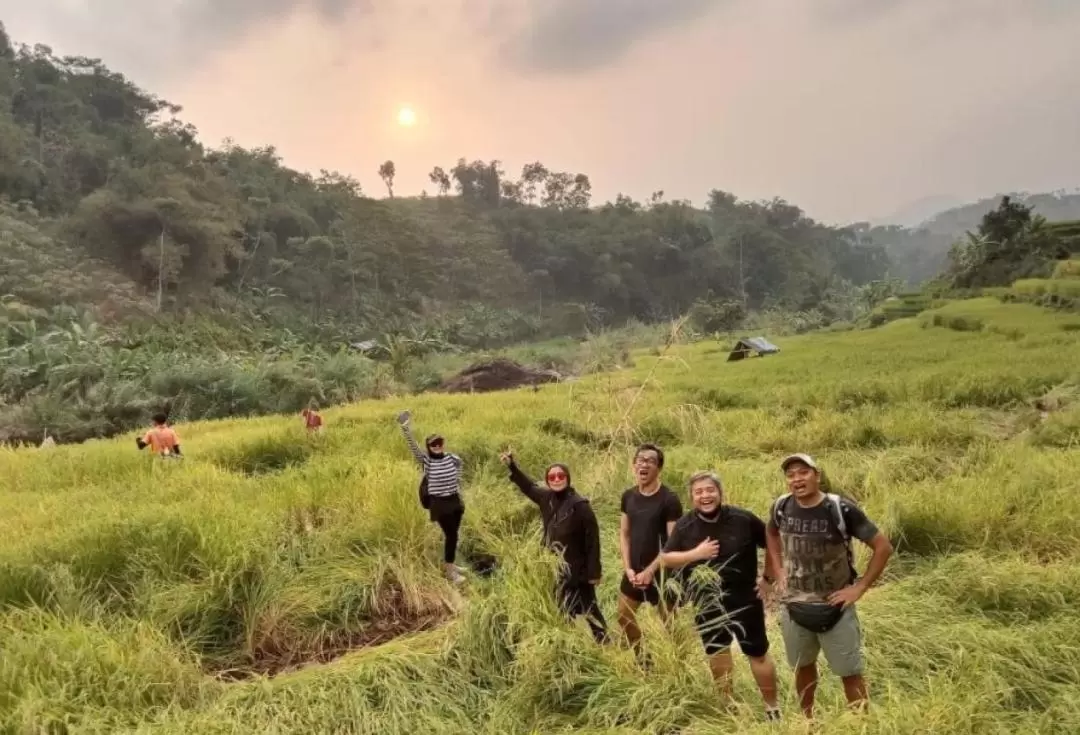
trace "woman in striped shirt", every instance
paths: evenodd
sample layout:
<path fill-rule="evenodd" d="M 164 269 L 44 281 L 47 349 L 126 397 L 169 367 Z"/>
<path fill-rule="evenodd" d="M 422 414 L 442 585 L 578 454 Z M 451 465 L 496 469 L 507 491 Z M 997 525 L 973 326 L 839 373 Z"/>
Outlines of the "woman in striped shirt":
<path fill-rule="evenodd" d="M 411 415 L 408 410 L 398 415 L 398 421 L 411 451 L 423 469 L 427 484 L 427 491 L 430 498 L 429 514 L 432 521 L 438 523 L 444 534 L 444 563 L 447 578 L 457 585 L 464 581 L 463 569 L 455 564 L 459 528 L 464 514 L 464 506 L 460 494 L 460 484 L 462 461 L 459 456 L 445 452 L 445 441 L 441 435 L 429 435 L 425 441 L 426 453 L 420 449 L 411 432 Z"/>

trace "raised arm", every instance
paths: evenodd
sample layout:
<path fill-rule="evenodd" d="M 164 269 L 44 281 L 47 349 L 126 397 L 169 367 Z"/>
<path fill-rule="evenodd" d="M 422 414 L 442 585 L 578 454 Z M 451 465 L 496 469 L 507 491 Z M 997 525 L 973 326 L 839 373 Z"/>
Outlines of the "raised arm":
<path fill-rule="evenodd" d="M 533 502 L 539 505 L 550 495 L 550 491 L 540 487 L 533 482 L 516 463 L 512 453 L 506 452 L 500 455 L 500 460 L 508 467 L 510 475 L 510 479 L 519 489 L 523 494 Z"/>
<path fill-rule="evenodd" d="M 411 452 L 421 466 L 426 468 L 429 460 L 427 456 L 421 449 L 417 443 L 411 431 L 411 417 L 409 411 L 405 411 L 398 415 L 398 422 Z"/>

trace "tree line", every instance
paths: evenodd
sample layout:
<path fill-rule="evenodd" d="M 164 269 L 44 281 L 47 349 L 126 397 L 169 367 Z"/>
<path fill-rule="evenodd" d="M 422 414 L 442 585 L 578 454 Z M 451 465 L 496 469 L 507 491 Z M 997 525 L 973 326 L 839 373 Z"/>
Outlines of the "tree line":
<path fill-rule="evenodd" d="M 851 288 L 885 276 L 890 264 L 883 247 L 848 228 L 825 226 L 786 201 L 747 202 L 720 190 L 710 192 L 705 207 L 665 199 L 661 191 L 643 203 L 624 196 L 595 207 L 589 177 L 585 173 L 556 171 L 536 161 L 510 177 L 498 161 L 460 161 L 429 172 L 436 196 L 400 197 L 394 190 L 395 166 L 390 160 L 378 168 L 389 197 L 369 198 L 353 177 L 325 170 L 313 176 L 287 168 L 273 148 L 205 147 L 194 128 L 179 118 L 180 108 L 143 90 L 96 59 L 56 56 L 47 46 L 14 45 L 0 34 L 0 187 L 8 240 L 27 237 L 28 228 L 71 256 L 114 271 L 114 290 L 130 283 L 153 307 L 164 312 L 189 309 L 231 298 L 248 302 L 274 294 L 273 306 L 313 321 L 337 319 L 364 326 L 480 304 L 554 319 L 571 312 L 612 324 L 631 319 L 651 320 L 681 314 L 699 298 L 738 301 L 750 309 L 773 306 L 804 310 L 819 305 L 829 289 Z M 27 293 L 7 282 L 15 297 L 43 300 L 65 298 L 64 287 Z"/>
<path fill-rule="evenodd" d="M 337 172 L 302 173 L 285 166 L 273 147 L 205 146 L 178 106 L 145 91 L 94 58 L 55 55 L 47 46 L 13 45 L 0 24 L 0 431 L 0 441 L 31 440 L 47 428 L 63 441 L 122 432 L 168 401 L 183 418 L 198 418 L 297 410 L 313 398 L 325 404 L 433 386 L 441 377 L 423 355 L 448 348 L 486 350 L 515 342 L 690 315 L 695 328 L 708 333 L 739 328 L 750 313 L 779 314 L 797 330 L 857 318 L 897 291 L 918 267 L 960 288 L 991 284 L 1016 273 L 1039 274 L 1061 251 L 1062 230 L 1013 208 L 949 253 L 944 234 L 928 246 L 922 230 L 825 225 L 784 200 L 747 201 L 715 188 L 700 206 L 656 192 L 643 202 L 624 195 L 597 205 L 589 176 L 532 162 L 513 175 L 498 161 L 460 160 L 429 171 L 434 194 L 406 197 L 396 191 L 394 161 L 377 166 L 387 196 L 369 197 L 354 178 Z"/>

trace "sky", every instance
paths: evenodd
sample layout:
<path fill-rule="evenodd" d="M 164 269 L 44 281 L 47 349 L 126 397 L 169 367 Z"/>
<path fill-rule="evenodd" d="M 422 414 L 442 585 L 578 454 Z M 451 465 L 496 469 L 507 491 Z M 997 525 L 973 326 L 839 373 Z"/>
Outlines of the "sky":
<path fill-rule="evenodd" d="M 436 190 L 426 175 L 436 165 L 449 169 L 459 158 L 497 160 L 515 177 L 523 164 L 539 160 L 552 169 L 589 174 L 596 204 L 624 193 L 643 200 L 655 191 L 700 204 L 714 187 L 747 199 L 785 198 L 820 220 L 837 223 L 888 217 L 904 208 L 966 202 L 1001 192 L 1076 189 L 1080 179 L 1080 0 L 155 0 L 0 0 L 0 19 L 15 42 L 46 43 L 57 53 L 97 56 L 144 88 L 183 107 L 182 118 L 198 127 L 202 141 L 215 147 L 228 138 L 243 146 L 274 145 L 287 165 L 306 171 L 335 170 L 355 176 L 371 196 L 385 194 L 376 169 L 388 158 L 396 163 L 398 196 Z M 403 106 L 414 109 L 418 123 L 407 129 L 396 122 Z"/>

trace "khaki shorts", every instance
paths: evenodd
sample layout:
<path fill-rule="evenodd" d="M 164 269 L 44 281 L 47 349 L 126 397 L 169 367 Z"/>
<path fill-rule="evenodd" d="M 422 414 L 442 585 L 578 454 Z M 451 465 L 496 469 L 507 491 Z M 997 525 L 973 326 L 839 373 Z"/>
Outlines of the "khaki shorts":
<path fill-rule="evenodd" d="M 780 605 L 780 620 L 786 655 L 789 665 L 796 669 L 816 662 L 819 652 L 823 651 L 831 671 L 841 678 L 863 674 L 862 641 L 861 630 L 854 606 L 849 606 L 837 624 L 828 632 L 819 634 L 803 628 L 791 620 L 784 605 Z"/>

